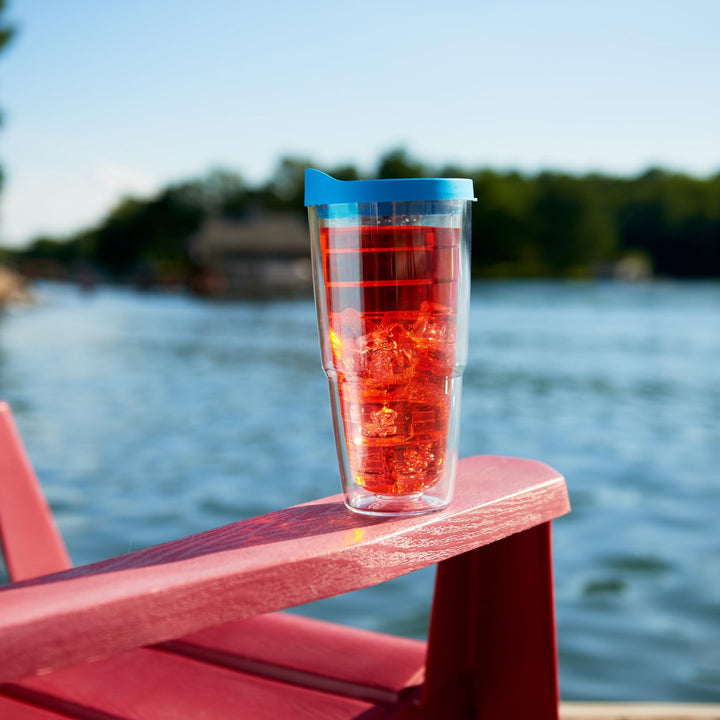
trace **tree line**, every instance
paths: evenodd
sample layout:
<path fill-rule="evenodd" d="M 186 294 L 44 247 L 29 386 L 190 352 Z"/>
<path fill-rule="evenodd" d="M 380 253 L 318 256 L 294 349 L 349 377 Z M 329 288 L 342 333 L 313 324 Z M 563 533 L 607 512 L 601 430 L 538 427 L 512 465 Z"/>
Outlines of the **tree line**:
<path fill-rule="evenodd" d="M 5 17 L 6 11 L 6 0 L 0 0 L 0 53 L 4 52 L 7 48 L 15 35 L 15 28 L 12 26 L 6 23 Z M 1 166 L 0 168 L 0 190 L 2 189 L 3 179 L 3 174 Z M 0 126 L 2 125 L 3 119 L 2 111 L 0 111 Z"/>
<path fill-rule="evenodd" d="M 616 177 L 600 174 L 575 175 L 550 171 L 533 174 L 453 166 L 431 167 L 399 148 L 384 153 L 369 178 L 472 177 L 477 201 L 472 206 L 472 254 L 474 275 L 489 277 L 539 277 L 582 278 L 613 274 L 613 269 L 630 259 L 656 275 L 680 278 L 720 277 L 720 174 L 703 179 L 655 168 L 634 177 Z M 21 267 L 43 267 L 42 263 L 64 268 L 90 267 L 109 279 L 128 279 L 144 272 L 157 277 L 185 278 L 193 268 L 186 243 L 207 216 L 242 217 L 254 211 L 303 213 L 304 168 L 317 166 L 305 158 L 281 158 L 270 180 L 257 186 L 249 186 L 238 173 L 225 169 L 214 169 L 204 176 L 170 185 L 150 199 L 125 198 L 95 226 L 67 237 L 39 237 L 23 250 L 6 252 L 6 258 Z M 348 180 L 366 177 L 353 165 L 324 169 L 335 177 Z"/>

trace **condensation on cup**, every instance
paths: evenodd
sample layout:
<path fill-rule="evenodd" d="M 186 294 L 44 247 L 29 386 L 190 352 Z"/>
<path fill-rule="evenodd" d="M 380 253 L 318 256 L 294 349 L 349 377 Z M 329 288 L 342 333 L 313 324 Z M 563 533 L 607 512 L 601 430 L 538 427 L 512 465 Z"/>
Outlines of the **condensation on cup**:
<path fill-rule="evenodd" d="M 462 375 L 466 361 L 468 339 L 470 203 L 474 198 L 472 180 L 436 178 L 389 180 L 340 181 L 311 168 L 305 174 L 305 204 L 308 208 L 312 250 L 314 287 L 323 366 L 329 381 L 334 430 L 346 506 L 357 512 L 374 515 L 420 514 L 446 507 L 452 499 L 457 462 Z"/>

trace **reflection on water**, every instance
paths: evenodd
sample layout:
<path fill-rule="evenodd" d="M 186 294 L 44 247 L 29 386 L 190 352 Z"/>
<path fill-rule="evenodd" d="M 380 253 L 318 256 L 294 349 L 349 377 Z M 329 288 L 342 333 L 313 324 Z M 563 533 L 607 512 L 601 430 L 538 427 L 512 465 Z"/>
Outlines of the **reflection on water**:
<path fill-rule="evenodd" d="M 687 700 L 720 700 L 720 481 L 720 284 L 646 284 L 484 283 L 473 287 L 470 354 L 464 385 L 461 454 L 494 453 L 538 458 L 558 468 L 568 479 L 574 512 L 555 523 L 555 565 L 562 694 L 568 698 Z M 0 319 L 0 395 L 9 400 L 76 564 L 92 561 L 339 491 L 326 381 L 321 368 L 312 302 L 207 303 L 180 296 L 138 295 L 113 289 L 82 296 L 70 287 L 46 285 L 39 289 L 40 305 Z M 316 604 L 303 611 L 368 627 L 419 636 L 426 630 L 432 571 L 426 570 L 371 589 Z"/>

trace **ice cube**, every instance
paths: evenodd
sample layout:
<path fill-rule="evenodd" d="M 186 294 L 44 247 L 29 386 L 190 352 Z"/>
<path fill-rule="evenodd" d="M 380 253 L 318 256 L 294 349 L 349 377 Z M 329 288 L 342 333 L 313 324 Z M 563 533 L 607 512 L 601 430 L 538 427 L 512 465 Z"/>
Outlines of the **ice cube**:
<path fill-rule="evenodd" d="M 382 324 L 374 330 L 356 341 L 356 346 L 360 356 L 359 371 L 363 376 L 376 382 L 385 383 L 398 383 L 406 380 L 412 376 L 417 357 L 415 344 L 412 338 L 405 328 L 397 324 L 389 326 Z"/>
<path fill-rule="evenodd" d="M 431 463 L 435 458 L 432 444 L 428 442 L 419 443 L 414 447 L 409 447 L 403 450 L 403 456 L 404 466 L 403 470 L 409 473 L 417 473 L 426 470 Z"/>
<path fill-rule="evenodd" d="M 417 370 L 421 373 L 439 376 L 451 374 L 455 355 L 455 318 L 450 308 L 437 303 L 426 301 L 421 304 L 420 313 L 411 330 L 411 335 L 416 344 L 418 352 Z"/>
<path fill-rule="evenodd" d="M 331 320 L 331 324 L 336 333 L 340 335 L 344 340 L 349 339 L 356 339 L 363 334 L 363 318 L 359 311 L 352 307 L 348 307 L 340 313 L 334 315 Z"/>
<path fill-rule="evenodd" d="M 359 360 L 357 348 L 358 341 L 363 335 L 364 320 L 360 313 L 354 308 L 350 307 L 331 317 L 329 337 L 336 369 L 342 372 L 353 374 L 357 373 Z"/>
<path fill-rule="evenodd" d="M 363 424 L 363 434 L 368 437 L 385 437 L 395 435 L 397 431 L 397 427 L 396 422 L 398 415 L 397 411 L 384 405 L 383 407 L 370 413 L 369 421 Z"/>
<path fill-rule="evenodd" d="M 425 300 L 421 305 L 419 315 L 411 330 L 412 337 L 420 343 L 437 345 L 447 343 L 455 343 L 455 324 L 452 310 L 446 306 Z"/>

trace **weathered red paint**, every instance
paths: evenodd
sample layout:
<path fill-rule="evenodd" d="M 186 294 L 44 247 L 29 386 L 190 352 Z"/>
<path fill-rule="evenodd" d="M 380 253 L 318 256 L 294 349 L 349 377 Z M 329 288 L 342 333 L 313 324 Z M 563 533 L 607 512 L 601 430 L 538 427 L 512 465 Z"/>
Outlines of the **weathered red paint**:
<path fill-rule="evenodd" d="M 7 402 L 0 401 L 0 540 L 9 576 L 13 580 L 20 580 L 69 568 L 71 564 L 63 541 L 56 527 L 32 466 L 24 448 Z"/>

